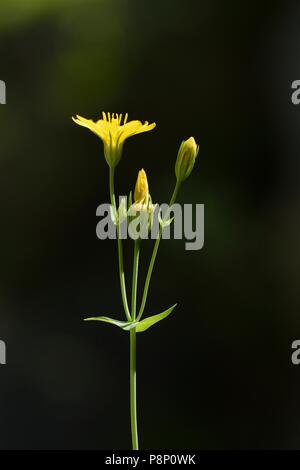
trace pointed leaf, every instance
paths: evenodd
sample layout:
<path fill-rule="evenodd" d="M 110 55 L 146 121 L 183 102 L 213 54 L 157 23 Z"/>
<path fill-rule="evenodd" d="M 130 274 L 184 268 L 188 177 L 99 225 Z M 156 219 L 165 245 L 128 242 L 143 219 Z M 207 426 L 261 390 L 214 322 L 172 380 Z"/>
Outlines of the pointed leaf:
<path fill-rule="evenodd" d="M 161 218 L 160 214 L 159 213 L 158 218 L 159 222 L 162 228 L 164 228 L 171 224 L 173 222 L 174 218 L 174 217 L 171 218 L 167 220 Z"/>
<path fill-rule="evenodd" d="M 112 324 L 126 331 L 131 329 L 134 328 L 137 323 L 138 322 L 127 322 L 121 321 L 104 316 L 99 316 L 101 317 L 93 317 L 85 318 L 84 321 L 100 321 Z"/>
<path fill-rule="evenodd" d="M 156 323 L 164 319 L 165 318 L 173 311 L 177 304 L 174 304 L 173 306 L 159 314 L 158 314 L 148 317 L 141 321 L 136 324 L 136 332 L 142 332 L 146 330 Z"/>

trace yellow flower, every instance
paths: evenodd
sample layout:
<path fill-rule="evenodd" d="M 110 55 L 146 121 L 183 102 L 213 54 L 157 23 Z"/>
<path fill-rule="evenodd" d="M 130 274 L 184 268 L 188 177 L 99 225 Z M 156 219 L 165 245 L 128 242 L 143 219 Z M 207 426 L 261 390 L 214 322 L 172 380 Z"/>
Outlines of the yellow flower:
<path fill-rule="evenodd" d="M 141 169 L 138 174 L 134 194 L 134 201 L 135 203 L 148 204 L 149 196 L 149 189 L 147 177 L 146 172 L 142 169 Z"/>
<path fill-rule="evenodd" d="M 104 146 L 104 152 L 105 158 L 109 166 L 114 169 L 121 159 L 123 146 L 126 139 L 134 135 L 152 130 L 157 125 L 154 123 L 150 124 L 146 121 L 144 124 L 137 120 L 127 122 L 128 115 L 126 114 L 122 125 L 122 114 L 108 113 L 102 113 L 103 118 L 95 122 L 95 121 L 78 116 L 72 118 L 74 122 L 84 127 L 86 127 L 102 139 Z"/>
<path fill-rule="evenodd" d="M 196 143 L 194 138 L 190 137 L 187 141 L 183 141 L 179 149 L 175 166 L 175 171 L 176 177 L 179 182 L 183 182 L 190 174 L 193 169 L 196 158 L 200 147 Z"/>

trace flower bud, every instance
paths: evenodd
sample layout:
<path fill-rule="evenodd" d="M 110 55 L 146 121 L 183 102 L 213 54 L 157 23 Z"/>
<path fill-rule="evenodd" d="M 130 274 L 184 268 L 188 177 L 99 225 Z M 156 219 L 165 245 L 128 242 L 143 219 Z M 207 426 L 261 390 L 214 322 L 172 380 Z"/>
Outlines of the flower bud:
<path fill-rule="evenodd" d="M 153 223 L 153 214 L 157 204 L 153 204 L 149 189 L 147 177 L 145 172 L 143 169 L 139 171 L 136 183 L 134 194 L 134 200 L 133 204 L 129 208 L 128 213 L 130 224 L 131 226 L 134 220 L 134 223 L 130 230 L 135 230 L 138 225 L 139 228 L 138 232 L 131 238 L 136 239 L 136 235 L 141 238 L 145 238 L 148 232 L 151 228 Z"/>
<path fill-rule="evenodd" d="M 178 182 L 183 182 L 189 176 L 193 169 L 196 158 L 200 147 L 196 143 L 194 138 L 191 137 L 187 140 L 182 142 L 178 152 L 177 158 L 175 166 L 175 171 L 176 177 Z"/>
<path fill-rule="evenodd" d="M 149 196 L 149 189 L 147 177 L 145 172 L 144 169 L 141 169 L 138 174 L 134 194 L 134 204 L 139 203 L 147 205 L 148 204 Z"/>

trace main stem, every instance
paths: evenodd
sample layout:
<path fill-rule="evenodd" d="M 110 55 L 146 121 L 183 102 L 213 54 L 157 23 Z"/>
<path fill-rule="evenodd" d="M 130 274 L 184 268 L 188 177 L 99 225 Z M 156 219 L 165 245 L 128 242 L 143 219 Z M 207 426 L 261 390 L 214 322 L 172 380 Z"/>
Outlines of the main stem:
<path fill-rule="evenodd" d="M 130 409 L 131 425 L 132 447 L 134 451 L 139 449 L 138 439 L 137 418 L 137 408 L 136 375 L 136 331 L 134 327 L 130 332 Z M 134 244 L 133 276 L 132 279 L 132 292 L 131 313 L 132 321 L 136 320 L 136 311 L 137 291 L 138 273 L 139 259 L 140 241 L 136 240 Z"/>
<path fill-rule="evenodd" d="M 133 328 L 130 332 L 130 407 L 131 425 L 132 447 L 133 450 L 139 450 L 138 440 L 137 419 L 137 408 L 136 395 L 137 397 L 136 388 L 136 332 Z"/>

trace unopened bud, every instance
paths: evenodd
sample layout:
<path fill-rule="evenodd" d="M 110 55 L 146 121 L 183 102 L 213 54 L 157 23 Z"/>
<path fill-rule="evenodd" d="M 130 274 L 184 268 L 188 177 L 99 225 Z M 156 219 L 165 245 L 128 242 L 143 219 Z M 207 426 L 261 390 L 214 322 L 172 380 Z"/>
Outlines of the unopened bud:
<path fill-rule="evenodd" d="M 178 152 L 177 158 L 175 166 L 175 172 L 178 182 L 183 182 L 190 174 L 192 172 L 199 149 L 199 147 L 196 143 L 194 138 L 192 136 L 187 140 L 182 142 Z"/>
<path fill-rule="evenodd" d="M 148 204 L 149 194 L 149 189 L 147 177 L 145 172 L 144 169 L 141 169 L 138 174 L 134 194 L 134 203 Z"/>

